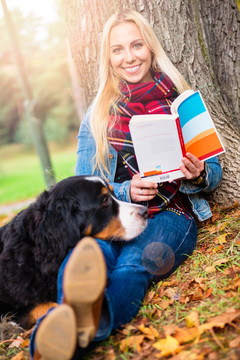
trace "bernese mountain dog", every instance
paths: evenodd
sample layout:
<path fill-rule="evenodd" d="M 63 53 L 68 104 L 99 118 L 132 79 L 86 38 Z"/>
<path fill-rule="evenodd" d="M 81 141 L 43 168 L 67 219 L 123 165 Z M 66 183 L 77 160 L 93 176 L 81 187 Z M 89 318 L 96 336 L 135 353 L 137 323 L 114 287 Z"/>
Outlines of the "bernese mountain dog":
<path fill-rule="evenodd" d="M 70 250 L 85 236 L 89 236 L 105 240 L 113 240 L 128 241 L 139 235 L 146 227 L 148 214 L 147 208 L 141 205 L 119 201 L 114 195 L 112 188 L 98 176 L 73 176 L 60 181 L 48 191 L 44 191 L 30 206 L 20 212 L 8 223 L 0 229 L 0 315 L 8 313 L 14 314 L 20 325 L 26 329 L 30 328 L 52 303 L 56 302 L 57 294 L 57 278 L 59 267 Z"/>

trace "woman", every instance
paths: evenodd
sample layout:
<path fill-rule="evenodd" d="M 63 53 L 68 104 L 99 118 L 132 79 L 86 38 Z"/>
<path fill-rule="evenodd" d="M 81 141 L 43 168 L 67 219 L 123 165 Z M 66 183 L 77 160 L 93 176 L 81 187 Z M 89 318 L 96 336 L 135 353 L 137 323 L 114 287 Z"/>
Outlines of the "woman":
<path fill-rule="evenodd" d="M 157 184 L 140 178 L 129 131 L 129 121 L 133 115 L 151 113 L 170 113 L 170 105 L 179 94 L 190 87 L 165 54 L 150 24 L 138 13 L 132 10 L 125 10 L 115 14 L 107 21 L 103 32 L 99 71 L 99 88 L 96 98 L 82 121 L 78 138 L 78 153 L 76 171 L 76 175 L 96 174 L 102 176 L 113 186 L 115 194 L 120 200 L 147 204 L 149 211 L 149 221 L 146 230 L 133 241 L 126 243 L 109 243 L 96 239 L 106 262 L 108 282 L 104 294 L 103 306 L 101 296 L 104 286 L 96 292 L 94 300 L 87 299 L 86 303 L 91 312 L 94 303 L 98 309 L 97 316 L 89 316 L 87 323 L 94 328 L 90 336 L 86 335 L 87 331 L 81 314 L 76 309 L 83 301 L 80 295 L 78 300 L 67 299 L 68 285 L 72 276 L 68 273 L 68 266 L 74 267 L 80 261 L 72 259 L 86 258 L 83 249 L 75 249 L 70 257 L 66 259 L 59 272 L 60 303 L 64 302 L 68 304 L 61 305 L 47 316 L 37 331 L 37 349 L 35 359 L 49 355 L 49 342 L 46 346 L 46 337 L 56 344 L 54 350 L 60 360 L 59 350 L 63 346 L 63 337 L 67 342 L 66 348 L 71 348 L 70 354 L 64 353 L 63 359 L 79 358 L 82 348 L 87 346 L 95 334 L 94 340 L 100 340 L 105 338 L 122 324 L 129 322 L 137 313 L 150 283 L 169 276 L 194 250 L 197 237 L 197 228 L 194 216 L 201 222 L 212 216 L 208 203 L 200 193 L 214 190 L 221 180 L 221 167 L 216 157 L 209 159 L 204 163 L 188 152 L 179 166 L 185 177 L 181 180 Z M 60 323 L 64 313 L 68 313 L 69 323 L 73 332 L 67 336 L 64 332 L 66 322 Z M 61 330 L 53 341 L 51 336 L 56 325 Z M 93 250 L 98 253 L 96 241 L 88 239 Z M 80 288 L 78 293 L 82 293 L 89 283 L 89 279 Z M 103 274 L 103 260 L 97 260 Z M 75 275 L 84 278 L 85 275 L 76 270 Z M 36 346 L 33 334 L 32 347 Z M 97 269 L 93 276 L 92 281 L 98 274 Z M 78 331 L 78 347 L 75 346 Z M 64 274 L 63 289 L 62 278 Z"/>

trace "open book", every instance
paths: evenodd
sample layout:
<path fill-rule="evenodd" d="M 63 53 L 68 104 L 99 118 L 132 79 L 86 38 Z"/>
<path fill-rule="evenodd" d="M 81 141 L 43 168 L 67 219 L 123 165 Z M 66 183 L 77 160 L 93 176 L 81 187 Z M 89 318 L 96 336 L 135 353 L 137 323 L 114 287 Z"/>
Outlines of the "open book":
<path fill-rule="evenodd" d="M 221 153 L 225 151 L 222 143 L 212 120 L 199 91 L 186 90 L 174 100 L 171 106 L 171 114 L 157 114 L 135 115 L 131 118 L 129 126 L 141 177 L 157 183 L 185 177 L 179 168 L 182 159 L 188 151 L 201 160 L 205 160 Z"/>

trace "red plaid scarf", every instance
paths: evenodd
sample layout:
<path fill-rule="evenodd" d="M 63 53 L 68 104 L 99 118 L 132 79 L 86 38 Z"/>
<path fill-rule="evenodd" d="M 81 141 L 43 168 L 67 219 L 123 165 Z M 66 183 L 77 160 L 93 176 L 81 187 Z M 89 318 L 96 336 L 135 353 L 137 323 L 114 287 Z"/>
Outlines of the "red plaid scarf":
<path fill-rule="evenodd" d="M 116 122 L 113 115 L 110 119 L 109 124 L 108 140 L 122 158 L 128 169 L 131 176 L 139 172 L 131 137 L 129 129 L 129 121 L 133 115 L 148 114 L 170 114 L 170 106 L 173 101 L 178 95 L 178 93 L 172 81 L 166 74 L 160 73 L 154 73 L 153 75 L 154 81 L 140 84 L 121 84 L 121 89 L 123 96 L 117 105 L 119 116 Z M 159 184 L 158 193 L 155 198 L 148 203 L 149 211 L 149 215 L 160 211 L 168 205 L 179 189 L 179 181 L 173 181 L 172 183 L 166 182 Z"/>

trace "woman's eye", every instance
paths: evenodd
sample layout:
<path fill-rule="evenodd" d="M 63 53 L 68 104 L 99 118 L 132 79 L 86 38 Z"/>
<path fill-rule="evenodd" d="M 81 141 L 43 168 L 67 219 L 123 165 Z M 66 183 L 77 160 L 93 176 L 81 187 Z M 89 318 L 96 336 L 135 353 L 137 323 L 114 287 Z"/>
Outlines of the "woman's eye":
<path fill-rule="evenodd" d="M 144 45 L 141 43 L 136 43 L 136 45 L 135 43 L 133 47 L 136 49 L 140 48 Z"/>
<path fill-rule="evenodd" d="M 122 49 L 120 48 L 117 48 L 113 49 L 113 52 L 114 54 L 118 54 L 122 52 Z"/>

